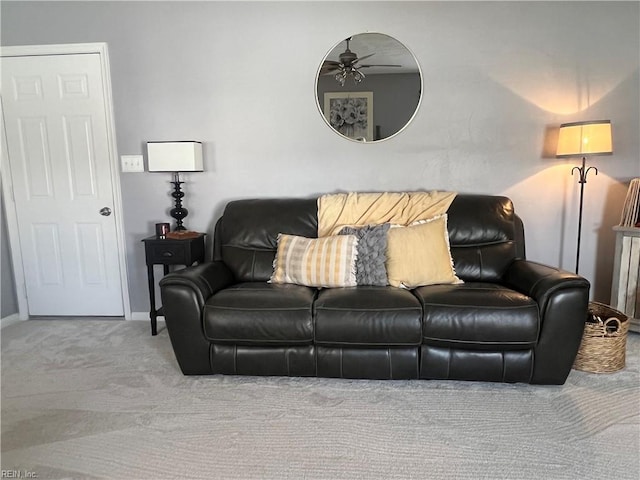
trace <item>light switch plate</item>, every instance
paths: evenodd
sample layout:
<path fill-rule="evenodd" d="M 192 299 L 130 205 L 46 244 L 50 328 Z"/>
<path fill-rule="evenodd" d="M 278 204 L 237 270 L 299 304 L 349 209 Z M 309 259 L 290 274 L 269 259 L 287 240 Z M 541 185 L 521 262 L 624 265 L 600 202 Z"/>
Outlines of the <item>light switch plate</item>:
<path fill-rule="evenodd" d="M 122 172 L 144 172 L 143 155 L 121 155 L 121 160 Z"/>

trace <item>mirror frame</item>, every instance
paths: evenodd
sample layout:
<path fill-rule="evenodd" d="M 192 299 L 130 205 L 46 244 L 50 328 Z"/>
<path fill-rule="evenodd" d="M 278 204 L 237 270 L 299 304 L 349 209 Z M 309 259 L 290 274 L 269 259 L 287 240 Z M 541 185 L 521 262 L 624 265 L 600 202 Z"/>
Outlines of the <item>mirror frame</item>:
<path fill-rule="evenodd" d="M 350 141 L 358 143 L 375 144 L 394 138 L 406 129 L 412 122 L 416 116 L 422 103 L 424 95 L 424 80 L 421 66 L 414 52 L 394 36 L 376 31 L 367 31 L 348 36 L 338 42 L 332 47 L 328 51 L 323 57 L 316 72 L 314 87 L 314 95 L 316 105 L 324 123 L 336 134 L 340 137 Z M 383 35 L 394 40 L 404 47 L 412 57 L 417 67 L 420 82 L 419 91 L 419 97 L 415 109 L 412 114 L 403 126 L 391 135 L 375 140 L 369 141 L 351 138 L 343 134 L 334 128 L 324 114 L 324 108 L 319 97 L 318 88 L 321 75 L 322 66 L 332 52 L 345 42 L 345 39 L 368 34 L 374 34 Z M 361 92 L 364 97 L 367 92 Z"/>

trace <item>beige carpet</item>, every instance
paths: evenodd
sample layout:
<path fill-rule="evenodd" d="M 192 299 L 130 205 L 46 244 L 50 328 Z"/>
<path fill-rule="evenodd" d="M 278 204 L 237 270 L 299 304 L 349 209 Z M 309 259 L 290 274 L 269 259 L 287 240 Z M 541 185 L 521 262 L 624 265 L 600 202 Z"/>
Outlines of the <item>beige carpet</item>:
<path fill-rule="evenodd" d="M 148 323 L 105 320 L 40 320 L 17 323 L 2 330 L 2 469 L 46 479 L 508 479 L 638 479 L 640 474 L 640 335 L 629 334 L 627 368 L 619 373 L 602 375 L 573 371 L 566 385 L 559 387 L 460 382 L 335 380 L 310 378 L 186 377 L 179 372 L 164 326 L 157 337 L 150 336 Z"/>

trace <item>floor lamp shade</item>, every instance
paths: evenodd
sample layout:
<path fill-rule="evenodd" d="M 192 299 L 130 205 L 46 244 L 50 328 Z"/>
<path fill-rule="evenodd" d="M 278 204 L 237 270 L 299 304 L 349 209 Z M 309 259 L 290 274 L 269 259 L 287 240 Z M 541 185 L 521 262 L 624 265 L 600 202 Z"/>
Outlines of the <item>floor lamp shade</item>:
<path fill-rule="evenodd" d="M 612 146 L 611 123 L 609 120 L 567 123 L 561 125 L 558 138 L 557 157 L 566 157 L 596 155 L 612 154 Z"/>
<path fill-rule="evenodd" d="M 149 172 L 174 172 L 173 182 L 174 189 L 171 195 L 175 200 L 175 206 L 170 210 L 170 214 L 176 221 L 175 231 L 182 231 L 186 230 L 183 224 L 183 220 L 188 214 L 188 210 L 182 207 L 182 199 L 185 195 L 181 188 L 180 172 L 199 172 L 203 171 L 203 164 L 202 143 L 193 141 L 179 141 L 175 142 L 147 142 L 148 168 Z"/>
<path fill-rule="evenodd" d="M 147 142 L 148 164 L 148 170 L 151 172 L 186 172 L 203 171 L 203 164 L 202 143 L 193 141 L 179 141 L 175 142 Z"/>

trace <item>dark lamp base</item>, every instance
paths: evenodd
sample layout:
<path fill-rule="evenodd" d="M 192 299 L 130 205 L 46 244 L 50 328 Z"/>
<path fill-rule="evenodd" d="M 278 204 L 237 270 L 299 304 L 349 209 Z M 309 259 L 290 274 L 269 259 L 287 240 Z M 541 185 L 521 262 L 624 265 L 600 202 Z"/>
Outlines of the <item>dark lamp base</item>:
<path fill-rule="evenodd" d="M 182 198 L 186 195 L 181 190 L 180 185 L 185 182 L 179 181 L 178 173 L 176 173 L 175 180 L 171 182 L 174 186 L 174 190 L 171 195 L 175 198 L 175 207 L 170 210 L 170 214 L 176 221 L 176 226 L 173 231 L 185 231 L 186 229 L 183 225 L 183 220 L 188 214 L 188 210 L 182 207 Z"/>

